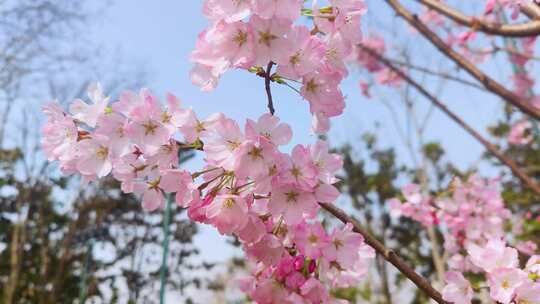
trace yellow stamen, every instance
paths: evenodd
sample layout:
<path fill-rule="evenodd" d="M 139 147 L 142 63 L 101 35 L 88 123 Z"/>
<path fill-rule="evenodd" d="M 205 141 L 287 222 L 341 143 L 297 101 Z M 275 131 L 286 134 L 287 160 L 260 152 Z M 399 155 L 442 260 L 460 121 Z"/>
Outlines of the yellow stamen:
<path fill-rule="evenodd" d="M 265 46 L 270 47 L 272 41 L 278 38 L 278 37 L 274 35 L 267 31 L 268 32 L 259 32 L 259 43 L 262 44 L 267 45 Z"/>
<path fill-rule="evenodd" d="M 98 159 L 105 160 L 107 157 L 109 152 L 107 147 L 101 146 L 100 145 L 100 149 L 99 147 L 96 152 L 96 157 L 97 155 Z"/>
<path fill-rule="evenodd" d="M 240 47 L 246 43 L 247 41 L 247 33 L 244 32 L 240 30 L 238 30 L 237 34 L 233 37 L 233 41 L 237 43 L 239 47 Z"/>
<path fill-rule="evenodd" d="M 306 86 L 306 91 L 316 94 L 319 88 L 319 85 L 316 83 L 314 77 L 307 82 L 305 86 Z"/>
<path fill-rule="evenodd" d="M 228 198 L 223 201 L 222 206 L 224 208 L 228 208 L 228 209 L 232 208 L 235 204 L 235 202 L 232 198 Z"/>
<path fill-rule="evenodd" d="M 158 126 L 158 125 L 151 121 L 148 121 L 145 123 L 141 125 L 145 128 L 145 135 L 154 135 Z"/>
<path fill-rule="evenodd" d="M 251 156 L 252 160 L 255 160 L 259 158 L 263 159 L 262 154 L 262 150 L 263 149 L 254 147 L 254 148 L 247 154 Z"/>
<path fill-rule="evenodd" d="M 286 201 L 290 203 L 294 203 L 296 202 L 299 195 L 299 193 L 298 192 L 290 191 L 285 193 L 286 199 Z"/>

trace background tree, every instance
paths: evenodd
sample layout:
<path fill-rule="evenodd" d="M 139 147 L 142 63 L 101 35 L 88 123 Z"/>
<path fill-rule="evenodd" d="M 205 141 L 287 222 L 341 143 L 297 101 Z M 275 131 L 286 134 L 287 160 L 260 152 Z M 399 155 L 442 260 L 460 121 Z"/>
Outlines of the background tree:
<path fill-rule="evenodd" d="M 92 185 L 86 185 L 77 178 L 60 176 L 57 169 L 46 162 L 39 148 L 39 131 L 42 120 L 39 107 L 48 99 L 57 98 L 65 103 L 82 94 L 88 85 L 98 79 L 106 81 L 108 90 L 113 92 L 117 85 L 139 86 L 146 77 L 142 67 L 128 68 L 117 58 L 104 56 L 104 47 L 95 45 L 89 39 L 83 43 L 73 43 L 87 31 L 87 26 L 102 15 L 107 3 L 89 3 L 82 1 L 8 0 L 0 2 L 0 239 L 0 303 L 71 303 L 88 298 L 108 303 L 142 302 L 151 303 L 156 301 L 154 290 L 159 288 L 163 231 L 161 214 L 141 214 L 139 201 L 133 196 L 122 194 L 111 179 Z M 191 286 L 199 287 L 200 260 L 191 258 L 198 253 L 191 240 L 198 230 L 195 225 L 185 219 L 182 210 L 175 209 L 171 226 L 171 254 L 168 265 L 167 284 L 173 290 L 182 291 Z M 103 61 L 114 62 L 115 72 L 101 68 Z M 188 161 L 192 153 L 181 154 L 182 162 Z"/>

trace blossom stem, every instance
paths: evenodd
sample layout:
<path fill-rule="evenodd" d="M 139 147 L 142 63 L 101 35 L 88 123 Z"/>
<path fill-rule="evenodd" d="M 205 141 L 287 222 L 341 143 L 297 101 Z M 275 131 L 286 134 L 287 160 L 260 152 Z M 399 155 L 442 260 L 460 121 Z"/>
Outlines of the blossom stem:
<path fill-rule="evenodd" d="M 198 190 L 203 190 L 210 184 L 220 178 L 223 178 L 224 174 L 221 174 L 217 176 L 206 182 L 202 184 L 198 187 Z M 221 180 L 219 184 L 221 184 L 222 181 Z"/>
<path fill-rule="evenodd" d="M 288 83 L 286 82 L 284 82 L 285 85 L 295 91 L 296 93 L 301 94 L 301 92 L 299 90 Z"/>
<path fill-rule="evenodd" d="M 192 174 L 192 178 L 194 178 L 194 179 L 206 173 L 211 172 L 222 168 L 217 167 L 213 167 L 215 168 L 211 168 L 206 170 L 196 172 Z"/>
<path fill-rule="evenodd" d="M 353 230 L 363 236 L 365 243 L 372 247 L 375 251 L 393 265 L 427 295 L 438 303 L 445 304 L 449 304 L 442 297 L 442 295 L 424 278 L 420 275 L 410 266 L 393 251 L 387 248 L 366 230 L 355 220 L 349 216 L 342 210 L 332 204 L 326 203 L 319 203 L 320 206 L 342 222 L 345 223 L 349 223 L 353 225 Z"/>
<path fill-rule="evenodd" d="M 272 96 L 270 83 L 271 81 L 271 71 L 274 64 L 271 60 L 268 64 L 265 75 L 265 87 L 268 100 L 268 108 L 271 115 L 274 115 L 275 111 L 274 105 L 273 104 L 273 100 Z"/>
<path fill-rule="evenodd" d="M 251 181 L 251 182 L 246 183 L 242 185 L 235 187 L 235 191 L 237 192 L 241 192 L 240 190 L 243 188 L 247 187 L 255 183 L 255 181 Z"/>

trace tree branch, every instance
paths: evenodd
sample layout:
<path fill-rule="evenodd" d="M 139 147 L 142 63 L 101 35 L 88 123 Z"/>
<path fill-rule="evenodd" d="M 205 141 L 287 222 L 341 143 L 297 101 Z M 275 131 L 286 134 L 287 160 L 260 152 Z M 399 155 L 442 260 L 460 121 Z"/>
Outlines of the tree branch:
<path fill-rule="evenodd" d="M 450 110 L 440 101 L 419 84 L 385 58 L 380 55 L 373 50 L 361 45 L 360 47 L 369 54 L 389 68 L 417 90 L 433 104 L 478 141 L 494 156 L 511 170 L 514 175 L 518 178 L 534 192 L 540 197 L 540 186 L 524 172 L 519 167 L 514 161 L 506 156 L 494 145 L 487 140 L 459 117 L 455 113 Z"/>
<path fill-rule="evenodd" d="M 444 300 L 439 292 L 433 287 L 430 284 L 426 279 L 421 276 L 402 259 L 393 251 L 388 249 L 375 238 L 356 221 L 349 216 L 341 209 L 329 203 L 318 203 L 322 208 L 326 210 L 343 223 L 352 223 L 354 232 L 361 234 L 364 238 L 365 243 L 371 247 L 380 255 L 393 265 L 427 295 L 438 303 L 445 304 L 449 303 Z"/>
<path fill-rule="evenodd" d="M 540 111 L 529 104 L 528 103 L 493 79 L 489 77 L 463 56 L 455 51 L 449 46 L 438 36 L 432 31 L 415 15 L 411 13 L 396 0 L 385 0 L 385 2 L 391 6 L 394 11 L 418 31 L 445 55 L 452 60 L 460 67 L 467 71 L 472 76 L 481 82 L 485 88 L 491 91 L 505 100 L 518 108 L 525 113 L 538 120 L 540 120 Z"/>
<path fill-rule="evenodd" d="M 269 111 L 272 116 L 275 112 L 271 90 L 270 81 L 271 83 L 271 71 L 274 64 L 271 60 L 268 64 L 265 74 L 265 87 L 268 100 L 268 104 L 267 106 Z"/>
<path fill-rule="evenodd" d="M 536 36 L 540 34 L 540 21 L 530 21 L 526 23 L 514 24 L 499 24 L 485 21 L 479 18 L 467 16 L 461 12 L 451 7 L 440 1 L 432 0 L 416 0 L 431 9 L 451 19 L 459 24 L 470 28 L 474 31 L 480 31 L 489 34 L 510 37 L 523 37 Z"/>

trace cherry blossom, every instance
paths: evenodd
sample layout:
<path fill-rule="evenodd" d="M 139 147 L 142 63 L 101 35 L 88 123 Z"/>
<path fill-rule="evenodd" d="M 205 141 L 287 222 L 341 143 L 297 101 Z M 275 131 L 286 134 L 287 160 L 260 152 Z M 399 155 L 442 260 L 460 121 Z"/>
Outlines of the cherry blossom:
<path fill-rule="evenodd" d="M 118 180 L 122 191 L 140 196 L 143 209 L 150 212 L 164 208 L 168 199 L 174 200 L 180 208 L 186 208 L 188 217 L 192 220 L 213 226 L 222 234 L 238 236 L 253 271 L 253 284 L 242 284 L 243 290 L 253 299 L 261 303 L 299 303 L 298 299 L 306 303 L 332 303 L 331 288 L 353 286 L 367 274 L 368 261 L 374 257 L 373 250 L 364 244 L 362 236 L 353 232 L 351 225 L 336 227 L 330 235 L 316 218 L 320 202 L 333 203 L 340 194 L 334 185 L 338 180 L 335 176 L 342 166 L 341 157 L 330 152 L 327 143 L 320 140 L 312 145 L 296 145 L 290 153 L 281 152 L 279 148 L 290 142 L 292 135 L 290 126 L 269 114 L 263 114 L 256 120 L 248 119 L 243 127 L 220 112 L 200 120 L 192 110 L 182 108 L 180 100 L 170 93 L 166 95 L 167 108 L 162 105 L 157 96 L 147 89 L 143 89 L 138 93 L 127 91 L 120 94 L 119 100 L 105 105 L 105 110 L 96 117 L 94 126 L 63 111 L 57 103 L 45 105 L 44 110 L 48 120 L 43 129 L 44 147 L 48 158 L 58 161 L 65 173 L 78 174 L 91 181 L 110 176 Z M 194 149 L 203 154 L 205 165 L 201 170 L 192 172 L 179 168 L 179 157 L 185 149 Z M 94 108 L 89 106 L 76 112 L 81 118 L 93 113 Z M 327 268 L 328 275 L 321 276 L 319 269 Z"/>

